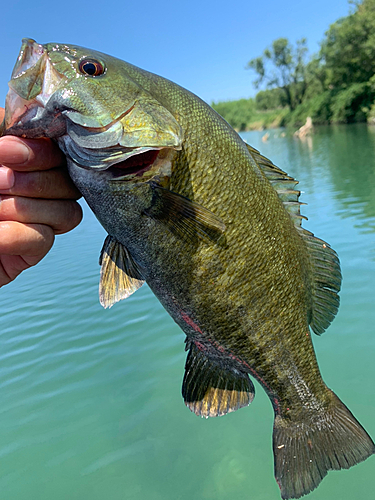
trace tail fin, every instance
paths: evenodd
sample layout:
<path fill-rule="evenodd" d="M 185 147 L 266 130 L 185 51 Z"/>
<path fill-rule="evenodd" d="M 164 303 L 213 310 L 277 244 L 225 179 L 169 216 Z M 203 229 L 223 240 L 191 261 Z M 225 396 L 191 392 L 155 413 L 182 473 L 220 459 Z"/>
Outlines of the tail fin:
<path fill-rule="evenodd" d="M 307 420 L 295 421 L 283 416 L 277 415 L 274 422 L 273 445 L 275 465 L 275 477 L 281 491 L 282 499 L 299 498 L 315 489 L 330 470 L 346 469 L 364 460 L 375 453 L 375 446 L 370 437 L 344 404 L 332 392 L 333 402 L 331 407 L 323 412 L 318 411 Z"/>

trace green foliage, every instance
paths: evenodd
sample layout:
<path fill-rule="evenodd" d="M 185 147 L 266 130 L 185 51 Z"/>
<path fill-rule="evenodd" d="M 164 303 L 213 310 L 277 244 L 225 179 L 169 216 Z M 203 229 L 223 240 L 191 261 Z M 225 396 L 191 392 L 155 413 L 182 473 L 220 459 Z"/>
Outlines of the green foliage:
<path fill-rule="evenodd" d="M 265 49 L 262 56 L 250 60 L 247 65 L 247 69 L 251 69 L 257 74 L 257 78 L 253 82 L 256 88 L 265 83 L 268 89 L 278 89 L 282 91 L 284 95 L 284 100 L 292 111 L 301 101 L 306 90 L 305 79 L 305 75 L 306 65 L 304 60 L 307 52 L 306 39 L 298 40 L 294 48 L 286 38 L 280 38 L 273 41 L 271 47 Z"/>
<path fill-rule="evenodd" d="M 375 103 L 373 103 L 369 110 L 367 114 L 367 122 L 372 125 L 375 125 Z"/>
<path fill-rule="evenodd" d="M 210 104 L 231 126 L 237 130 L 241 131 L 246 130 L 247 126 L 252 120 L 254 116 L 255 112 L 255 103 L 254 99 L 242 99 L 234 101 L 226 101 L 215 103 Z"/>
<path fill-rule="evenodd" d="M 284 92 L 279 87 L 274 89 L 270 89 L 258 92 L 255 98 L 256 110 L 265 110 L 276 109 L 287 105 Z"/>
<path fill-rule="evenodd" d="M 347 123 L 357 121 L 365 121 L 367 117 L 366 114 L 370 109 L 375 96 L 374 92 L 372 91 L 368 82 L 363 83 L 355 83 L 348 87 L 338 92 L 333 99 L 331 104 L 332 116 L 332 122 L 343 122 Z"/>
<path fill-rule="evenodd" d="M 242 99 L 235 101 L 227 101 L 210 104 L 232 127 L 239 131 L 254 129 L 259 129 L 282 126 L 284 123 L 284 119 L 287 113 L 287 108 L 280 109 L 262 110 L 256 109 L 254 99 Z"/>
<path fill-rule="evenodd" d="M 335 88 L 348 87 L 352 84 L 368 81 L 375 72 L 375 0 L 363 0 L 362 3 L 357 4 L 356 9 L 351 15 L 340 19 L 330 26 L 321 47 L 321 58 L 325 65 L 326 71 L 326 85 Z"/>
<path fill-rule="evenodd" d="M 285 117 L 285 124 L 294 127 L 299 127 L 306 123 L 307 117 L 311 117 L 314 124 L 325 124 L 330 123 L 332 116 L 331 106 L 332 102 L 332 91 L 326 91 L 304 100 L 296 109 Z"/>
<path fill-rule="evenodd" d="M 319 124 L 323 124 L 330 123 L 332 116 L 332 112 L 331 107 L 333 94 L 331 90 L 327 90 L 323 92 L 312 97 L 310 101 L 310 112 L 309 116 L 311 116 L 314 123 Z"/>
<path fill-rule="evenodd" d="M 254 84 L 256 88 L 263 84 L 267 89 L 259 91 L 254 99 L 214 104 L 215 109 L 233 126 L 238 130 L 271 126 L 282 124 L 298 127 L 306 123 L 306 119 L 309 115 L 315 124 L 340 122 L 347 123 L 358 121 L 368 121 L 375 124 L 375 0 L 363 0 L 353 3 L 352 12 L 346 17 L 340 19 L 329 27 L 321 44 L 321 50 L 306 63 L 306 39 L 301 39 L 294 46 L 285 38 L 279 38 L 273 41 L 270 47 L 265 49 L 262 55 L 248 62 L 247 67 L 256 73 Z"/>

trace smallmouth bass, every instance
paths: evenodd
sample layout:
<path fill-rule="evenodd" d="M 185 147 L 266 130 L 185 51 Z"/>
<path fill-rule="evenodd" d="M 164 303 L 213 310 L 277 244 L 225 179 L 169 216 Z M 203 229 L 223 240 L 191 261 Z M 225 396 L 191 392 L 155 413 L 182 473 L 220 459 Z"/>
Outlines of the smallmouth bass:
<path fill-rule="evenodd" d="M 102 53 L 70 45 L 52 43 L 44 45 L 25 39 L 10 81 L 2 133 L 32 138 L 49 137 L 55 140 L 66 155 L 70 175 L 108 234 L 101 253 L 100 301 L 105 308 L 132 294 L 146 281 L 165 308 L 186 334 L 187 356 L 182 391 L 185 403 L 193 413 L 206 417 L 220 416 L 251 404 L 255 390 L 249 376 L 254 376 L 267 392 L 275 413 L 273 436 L 275 475 L 283 498 L 298 498 L 314 489 L 329 470 L 350 467 L 374 454 L 374 443 L 352 414 L 322 380 L 314 353 L 309 327 L 317 334 L 324 333 L 338 310 L 341 275 L 337 255 L 328 244 L 302 228 L 296 181 L 243 141 L 226 122 L 194 94 L 165 79 Z"/>

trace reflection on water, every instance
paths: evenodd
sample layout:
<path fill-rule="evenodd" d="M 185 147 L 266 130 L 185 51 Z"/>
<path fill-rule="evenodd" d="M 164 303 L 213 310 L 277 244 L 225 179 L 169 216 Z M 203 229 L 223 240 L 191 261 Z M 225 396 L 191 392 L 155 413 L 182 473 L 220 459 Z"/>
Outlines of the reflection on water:
<path fill-rule="evenodd" d="M 103 310 L 98 303 L 98 256 L 105 234 L 89 211 L 85 208 L 85 222 L 72 233 L 61 237 L 46 260 L 0 291 L 1 326 L 0 377 L 0 460 L 0 497 L 9 500 L 104 500 L 228 500 L 278 500 L 279 494 L 273 475 L 271 441 L 273 408 L 258 384 L 256 398 L 250 407 L 218 419 L 199 419 L 185 408 L 180 393 L 185 358 L 183 335 L 146 286 L 128 299 L 109 310 Z M 267 142 L 262 142 L 262 131 L 244 134 L 250 143 L 300 181 L 302 200 L 308 203 L 302 210 L 309 219 L 304 226 L 331 243 L 340 255 L 344 278 L 339 314 L 326 334 L 314 340 L 319 361 L 326 383 L 335 390 L 371 434 L 375 437 L 375 364 L 375 309 L 373 305 L 375 276 L 374 229 L 375 207 L 374 150 L 375 130 L 362 125 L 342 127 L 317 128 L 311 139 L 302 142 L 272 130 Z M 331 473 L 308 499 L 372 500 L 375 487 L 374 460 L 368 461 L 350 470 Z"/>

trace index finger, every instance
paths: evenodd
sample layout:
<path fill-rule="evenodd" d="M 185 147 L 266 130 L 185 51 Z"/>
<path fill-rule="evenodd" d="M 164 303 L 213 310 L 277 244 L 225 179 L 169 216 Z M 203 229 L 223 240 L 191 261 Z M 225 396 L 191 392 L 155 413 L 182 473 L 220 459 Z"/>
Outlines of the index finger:
<path fill-rule="evenodd" d="M 11 168 L 18 171 L 28 171 L 45 170 L 64 165 L 66 162 L 65 157 L 56 144 L 50 140 L 45 138 L 37 139 L 26 139 L 13 136 L 5 136 L 0 138 L 0 164 Z"/>
<path fill-rule="evenodd" d="M 56 167 L 61 166 L 65 164 L 65 158 L 63 154 L 55 143 L 48 139 L 27 139 L 11 136 L 5 136 L 0 138 L 0 164 L 12 168 L 13 170 L 26 171 L 45 170 Z M 2 121 L 4 114 L 4 109 L 0 107 L 0 121 Z"/>

